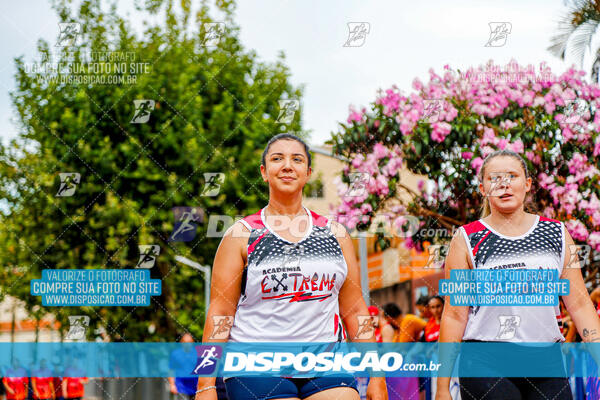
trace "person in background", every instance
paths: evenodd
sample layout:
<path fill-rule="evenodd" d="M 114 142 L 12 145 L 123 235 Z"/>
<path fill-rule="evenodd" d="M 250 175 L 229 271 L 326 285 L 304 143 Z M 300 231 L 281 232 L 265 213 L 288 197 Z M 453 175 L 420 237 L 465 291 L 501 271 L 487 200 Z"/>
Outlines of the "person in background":
<path fill-rule="evenodd" d="M 593 303 L 596 308 L 597 313 L 600 317 L 600 286 L 598 286 L 591 291 L 590 296 L 591 299 Z"/>
<path fill-rule="evenodd" d="M 427 298 L 427 313 L 423 313 L 422 315 L 429 315 L 430 317 L 424 329 L 424 333 L 421 338 L 421 341 L 426 342 L 437 342 L 439 335 L 440 324 L 444 301 L 442 297 L 437 295 Z M 431 377 L 419 377 L 419 387 L 421 391 L 421 400 L 431 400 L 432 396 L 432 382 Z M 423 358 L 420 362 L 428 362 L 431 358 L 432 354 L 423 354 Z"/>
<path fill-rule="evenodd" d="M 40 361 L 40 368 L 35 372 L 31 378 L 31 384 L 33 391 L 33 400 L 46 400 L 55 399 L 55 391 L 53 381 L 54 381 L 51 370 L 47 367 L 45 358 Z"/>
<path fill-rule="evenodd" d="M 388 303 L 383 308 L 384 317 L 387 323 L 382 329 L 382 338 L 383 342 L 393 342 L 397 343 L 402 342 L 416 342 L 419 338 L 427 322 L 412 314 L 407 314 L 403 315 L 401 310 L 395 303 Z M 391 377 L 386 379 L 389 400 L 416 399 L 420 399 L 419 388 L 419 381 L 418 377 Z"/>
<path fill-rule="evenodd" d="M 14 359 L 12 369 L 8 369 L 6 372 L 6 376 L 1 380 L 6 392 L 6 400 L 22 400 L 26 399 L 28 391 L 28 380 L 26 370 L 20 366 L 19 360 Z"/>
<path fill-rule="evenodd" d="M 432 315 L 425 327 L 425 342 L 435 342 L 439 339 L 439 334 L 441 318 L 444 306 L 444 298 L 438 295 L 435 295 L 430 298 L 428 303 L 428 307 Z"/>
<path fill-rule="evenodd" d="M 375 335 L 376 342 L 381 343 L 382 341 L 381 331 L 380 316 L 379 317 L 380 312 L 377 306 L 369 306 L 368 309 L 370 315 L 372 318 L 374 328 L 375 326 L 375 331 L 374 335 Z"/>
<path fill-rule="evenodd" d="M 430 310 L 429 309 L 428 305 L 430 297 L 428 296 L 421 296 L 417 299 L 416 304 L 417 312 L 417 316 L 421 318 L 421 319 L 428 320 L 430 319 L 432 315 Z"/>
<path fill-rule="evenodd" d="M 71 358 L 71 365 L 65 369 L 65 376 L 63 378 L 61 383 L 62 387 L 62 395 L 65 400 L 81 400 L 86 392 L 84 386 L 89 381 L 87 377 L 83 377 L 84 373 L 77 365 L 76 358 Z"/>
<path fill-rule="evenodd" d="M 169 364 L 169 368 L 175 372 L 175 377 L 169 377 L 168 379 L 171 393 L 175 394 L 179 394 L 188 399 L 193 399 L 196 392 L 198 378 L 194 377 L 181 377 L 177 376 L 178 373 L 189 374 L 188 367 L 186 370 L 186 366 L 195 365 L 197 360 L 197 354 L 195 348 L 191 345 L 187 344 L 195 342 L 191 334 L 186 332 L 180 338 L 179 342 L 186 343 L 182 348 L 178 348 L 171 353 Z"/>
<path fill-rule="evenodd" d="M 384 342 L 417 342 L 425 327 L 427 322 L 413 314 L 408 313 L 403 315 L 401 310 L 395 303 L 388 303 L 383 308 L 385 320 L 388 324 L 382 328 L 382 336 Z"/>

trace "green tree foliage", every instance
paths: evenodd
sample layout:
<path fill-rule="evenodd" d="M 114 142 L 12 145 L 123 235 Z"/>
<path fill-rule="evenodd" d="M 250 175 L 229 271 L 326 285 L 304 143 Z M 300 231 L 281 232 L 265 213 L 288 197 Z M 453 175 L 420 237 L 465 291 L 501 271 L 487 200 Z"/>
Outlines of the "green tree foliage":
<path fill-rule="evenodd" d="M 129 22 L 118 15 L 114 6 L 105 11 L 96 0 L 87 0 L 74 13 L 69 5 L 54 5 L 62 21 L 80 24 L 80 33 L 71 46 L 59 48 L 54 43 L 38 42 L 40 62 L 63 63 L 53 70 L 33 70 L 24 58 L 17 58 L 16 90 L 11 94 L 19 123 L 19 137 L 0 149 L 0 196 L 3 200 L 0 236 L 0 295 L 10 294 L 26 301 L 29 310 L 38 309 L 41 298 L 29 295 L 30 280 L 40 278 L 42 269 L 63 268 L 134 268 L 139 258 L 138 244 L 159 244 L 162 250 L 151 272 L 152 277 L 162 279 L 163 293 L 147 307 L 53 307 L 42 307 L 40 312 L 53 312 L 66 327 L 67 315 L 89 314 L 91 327 L 103 326 L 110 337 L 131 341 L 174 340 L 177 332 L 187 330 L 200 338 L 204 321 L 204 280 L 200 273 L 173 260 L 178 254 L 210 266 L 221 237 L 206 237 L 208 217 L 218 215 L 238 216 L 254 212 L 268 200 L 259 170 L 260 156 L 269 137 L 283 130 L 300 132 L 299 111 L 290 125 L 278 124 L 279 99 L 300 99 L 301 91 L 289 83 L 290 72 L 283 62 L 283 55 L 274 63 L 261 62 L 253 51 L 245 50 L 238 39 L 239 28 L 232 21 L 233 3 L 219 1 L 216 12 L 223 14 L 224 31 L 216 46 L 207 46 L 207 23 L 214 22 L 205 3 L 193 17 L 188 1 L 176 6 L 171 2 L 148 1 L 139 12 L 161 22 L 145 25 L 143 34 L 136 35 Z M 191 206 L 204 208 L 204 222 L 199 224 L 196 236 L 192 242 L 168 242 L 175 222 L 172 207 Z M 60 172 L 78 172 L 81 178 L 73 196 L 57 197 Z M 130 123 L 135 113 L 134 100 L 151 99 L 156 103 L 147 123 Z M 207 171 L 226 174 L 217 197 L 202 196 Z M 107 83 L 65 82 L 70 76 L 80 76 L 136 78 L 134 83 Z M 132 64 L 148 63 L 141 71 L 130 71 Z M 108 54 L 130 59 L 100 61 Z M 114 72 L 120 62 L 126 62 L 128 68 Z M 151 335 L 148 328 L 152 323 L 157 328 Z"/>

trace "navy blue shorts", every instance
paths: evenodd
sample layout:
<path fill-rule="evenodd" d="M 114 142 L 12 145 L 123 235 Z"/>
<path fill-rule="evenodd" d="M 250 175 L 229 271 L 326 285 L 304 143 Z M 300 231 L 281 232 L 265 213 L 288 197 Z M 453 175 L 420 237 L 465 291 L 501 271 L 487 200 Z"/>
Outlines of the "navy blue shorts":
<path fill-rule="evenodd" d="M 233 377 L 225 379 L 225 384 L 228 397 L 232 400 L 258 400 L 275 399 L 295 397 L 302 399 L 324 390 L 339 387 L 348 387 L 352 388 L 358 392 L 356 380 L 352 377 L 326 377 L 304 378 L 256 377 Z"/>

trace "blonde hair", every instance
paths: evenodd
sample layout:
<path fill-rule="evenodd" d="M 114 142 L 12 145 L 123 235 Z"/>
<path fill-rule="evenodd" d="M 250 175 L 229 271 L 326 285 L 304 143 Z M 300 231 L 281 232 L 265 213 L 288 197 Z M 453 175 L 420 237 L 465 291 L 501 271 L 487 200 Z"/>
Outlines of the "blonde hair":
<path fill-rule="evenodd" d="M 505 156 L 511 157 L 519 161 L 524 172 L 525 178 L 529 178 L 530 176 L 525 160 L 517 153 L 510 150 L 505 149 L 495 151 L 486 156 L 480 169 L 478 176 L 479 181 L 483 184 L 483 180 L 485 173 L 485 168 L 488 163 L 492 159 L 496 157 Z M 491 211 L 488 197 L 484 197 L 481 208 L 480 214 L 480 218 L 484 218 L 491 214 Z M 532 213 L 536 213 L 537 209 L 534 202 L 530 200 L 527 200 L 524 206 L 525 210 Z"/>

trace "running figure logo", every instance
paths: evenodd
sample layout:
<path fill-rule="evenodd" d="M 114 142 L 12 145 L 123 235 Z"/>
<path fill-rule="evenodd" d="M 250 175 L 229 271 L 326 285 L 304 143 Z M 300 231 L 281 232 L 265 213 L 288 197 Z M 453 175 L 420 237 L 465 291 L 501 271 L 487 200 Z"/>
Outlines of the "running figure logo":
<path fill-rule="evenodd" d="M 516 328 L 521 325 L 520 324 L 521 319 L 520 316 L 514 315 L 510 315 L 506 316 L 498 316 L 500 324 L 499 332 L 496 339 L 505 340 L 514 338 L 516 332 Z"/>
<path fill-rule="evenodd" d="M 511 33 L 512 28 L 512 24 L 508 22 L 489 22 L 490 32 L 490 37 L 484 47 L 501 47 L 505 45 L 507 40 L 508 35 Z"/>
<path fill-rule="evenodd" d="M 429 123 L 435 123 L 439 122 L 440 116 L 440 112 L 442 109 L 442 104 L 440 99 L 427 99 L 423 101 L 424 108 L 423 111 L 423 115 L 422 119 L 427 121 Z"/>
<path fill-rule="evenodd" d="M 222 352 L 222 348 L 219 346 L 212 346 L 205 345 L 201 346 L 196 346 L 196 351 L 198 355 L 197 365 L 193 371 L 193 374 L 197 375 L 201 375 L 212 374 L 216 368 L 216 364 L 217 360 L 221 358 Z"/>
<path fill-rule="evenodd" d="M 196 235 L 196 229 L 197 227 L 196 222 L 202 222 L 203 218 L 203 209 L 199 207 L 174 207 L 173 210 L 175 221 L 173 234 L 170 236 L 169 241 L 178 241 L 187 242 L 193 240 Z"/>
<path fill-rule="evenodd" d="M 213 331 L 209 339 L 228 339 L 230 330 L 232 328 L 234 317 L 232 316 L 213 316 Z"/>
<path fill-rule="evenodd" d="M 491 183 L 490 190 L 488 191 L 487 196 L 499 197 L 505 194 L 508 187 L 515 176 L 511 173 L 505 172 L 494 172 L 490 173 Z"/>
<path fill-rule="evenodd" d="M 430 245 L 427 249 L 429 254 L 429 258 L 424 268 L 430 268 L 437 269 L 442 268 L 446 256 L 448 251 L 449 245 L 440 245 L 434 244 L 436 245 Z"/>
<path fill-rule="evenodd" d="M 349 177 L 350 183 L 349 188 L 345 195 L 345 196 L 350 197 L 355 197 L 364 195 L 366 191 L 367 185 L 369 183 L 370 177 L 367 172 L 353 172 L 348 174 L 348 179 Z"/>
<path fill-rule="evenodd" d="M 286 124 L 290 124 L 293 120 L 295 113 L 299 108 L 299 101 L 294 99 L 286 99 L 282 100 L 278 100 L 279 104 L 280 110 L 279 114 L 276 120 L 276 123 Z"/>
<path fill-rule="evenodd" d="M 204 29 L 204 35 L 202 45 L 206 47 L 210 47 L 217 46 L 219 42 L 225 31 L 225 22 L 213 22 L 211 23 L 204 23 L 203 27 Z"/>
<path fill-rule="evenodd" d="M 213 172 L 209 173 L 204 173 L 205 184 L 202 192 L 201 196 L 213 197 L 218 195 L 222 184 L 224 183 L 225 177 L 225 173 L 218 173 Z"/>
<path fill-rule="evenodd" d="M 144 268 L 148 269 L 153 267 L 158 256 L 160 252 L 160 245 L 140 245 L 138 246 L 140 253 L 140 257 L 138 262 L 135 268 Z"/>
<path fill-rule="evenodd" d="M 76 43 L 78 35 L 81 33 L 81 27 L 80 23 L 58 23 L 60 31 L 55 47 L 67 47 L 74 46 Z"/>
<path fill-rule="evenodd" d="M 71 340 L 85 340 L 85 333 L 89 325 L 90 317 L 88 316 L 83 316 L 68 316 L 70 326 L 68 331 L 64 339 Z"/>
<path fill-rule="evenodd" d="M 574 245 L 569 245 L 569 252 L 570 256 L 569 261 L 566 268 L 582 268 L 588 265 L 590 261 L 591 245 Z"/>
<path fill-rule="evenodd" d="M 366 22 L 349 22 L 347 25 L 349 30 L 349 34 L 347 40 L 343 46 L 344 47 L 361 47 L 365 43 L 367 34 L 370 32 L 370 23 Z"/>
<path fill-rule="evenodd" d="M 565 106 L 563 113 L 565 116 L 564 123 L 569 124 L 577 124 L 581 119 L 588 111 L 589 107 L 588 103 L 583 99 L 574 99 L 572 100 L 567 100 Z"/>
<path fill-rule="evenodd" d="M 155 100 L 143 99 L 141 100 L 133 100 L 134 104 L 134 115 L 130 123 L 147 123 L 149 120 L 151 112 L 155 107 Z"/>
<path fill-rule="evenodd" d="M 73 195 L 76 189 L 77 185 L 80 181 L 80 173 L 59 173 L 60 183 L 59 189 L 55 196 L 58 197 L 69 197 Z"/>
<path fill-rule="evenodd" d="M 356 335 L 355 339 L 362 340 L 370 339 L 374 336 L 375 330 L 373 324 L 373 319 L 370 315 L 364 316 L 365 315 L 359 316 L 361 315 L 357 316 L 359 329 Z"/>

